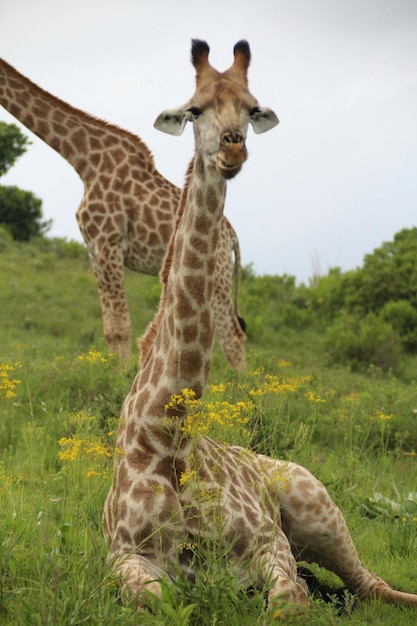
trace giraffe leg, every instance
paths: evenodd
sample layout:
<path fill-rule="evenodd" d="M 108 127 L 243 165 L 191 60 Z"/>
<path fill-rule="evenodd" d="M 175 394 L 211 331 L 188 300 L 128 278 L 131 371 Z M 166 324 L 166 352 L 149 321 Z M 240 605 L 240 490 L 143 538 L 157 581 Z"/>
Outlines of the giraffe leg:
<path fill-rule="evenodd" d="M 228 226 L 223 222 L 217 251 L 215 289 L 213 305 L 214 309 L 215 329 L 222 349 L 231 367 L 238 370 L 244 369 L 246 364 L 245 357 L 245 351 L 246 335 L 243 329 L 237 310 L 237 302 L 234 302 L 232 297 L 233 267 L 231 252 L 232 244 Z"/>
<path fill-rule="evenodd" d="M 262 585 L 271 581 L 271 585 L 268 592 L 268 606 L 272 611 L 279 610 L 279 618 L 283 619 L 290 614 L 297 614 L 304 611 L 309 605 L 308 589 L 305 581 L 298 577 L 296 562 L 287 538 L 281 528 L 276 527 L 273 546 L 263 546 L 254 556 L 254 562 L 258 569 L 257 578 Z"/>
<path fill-rule="evenodd" d="M 97 282 L 99 291 L 102 313 L 104 333 L 108 348 L 110 353 L 118 354 L 122 363 L 126 362 L 129 358 L 131 350 L 131 323 L 128 308 L 125 288 L 122 251 L 117 248 L 107 248 L 103 249 L 90 251 L 90 259 Z"/>
<path fill-rule="evenodd" d="M 161 568 L 147 558 L 136 554 L 132 554 L 118 559 L 114 569 L 114 574 L 121 579 L 121 590 L 122 600 L 124 604 L 128 604 L 133 603 L 135 609 L 142 608 L 149 608 L 149 604 L 152 600 L 152 595 L 162 599 L 162 593 L 160 581 L 164 574 Z"/>
<path fill-rule="evenodd" d="M 243 370 L 246 364 L 245 355 L 246 334 L 242 329 L 237 316 L 234 310 L 233 303 L 227 289 L 217 288 L 214 298 L 214 315 L 216 332 L 222 349 L 231 367 L 238 370 Z"/>
<path fill-rule="evenodd" d="M 286 484 L 280 497 L 282 527 L 290 543 L 296 559 L 315 562 L 338 575 L 352 592 L 357 594 L 360 598 L 371 597 L 380 597 L 385 601 L 417 607 L 417 595 L 395 591 L 384 581 L 365 567 L 360 560 L 341 511 L 332 500 L 323 484 L 304 468 L 291 463 L 278 462 L 287 478 Z"/>

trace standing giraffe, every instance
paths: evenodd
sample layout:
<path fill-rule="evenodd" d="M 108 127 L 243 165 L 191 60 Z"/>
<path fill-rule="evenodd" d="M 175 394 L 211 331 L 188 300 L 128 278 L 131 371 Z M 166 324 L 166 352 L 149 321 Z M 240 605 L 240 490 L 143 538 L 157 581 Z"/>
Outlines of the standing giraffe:
<path fill-rule="evenodd" d="M 123 362 L 129 358 L 131 346 L 131 325 L 124 283 L 124 265 L 132 270 L 151 275 L 158 275 L 174 225 L 180 190 L 161 175 L 155 167 L 153 156 L 142 140 L 133 134 L 73 107 L 42 89 L 0 58 L 0 104 L 72 165 L 84 183 L 84 194 L 76 215 L 77 221 L 88 250 L 92 267 L 97 280 L 101 304 L 104 332 L 110 352 L 119 354 Z M 239 316 L 237 305 L 240 276 L 240 252 L 238 238 L 231 225 L 225 217 L 222 221 L 216 268 L 215 297 L 213 301 L 217 334 L 222 348 L 232 368 L 244 369 L 246 336 L 243 321 Z M 235 298 L 232 298 L 233 269 L 232 250 L 235 254 Z"/>
<path fill-rule="evenodd" d="M 417 606 L 417 596 L 397 592 L 363 566 L 359 559 L 342 515 L 321 483 L 302 467 L 215 442 L 207 437 L 189 436 L 185 427 L 187 402 L 180 399 L 191 393 L 198 399 L 202 397 L 210 366 L 214 333 L 213 300 L 215 289 L 214 273 L 227 181 L 238 173 L 247 157 L 245 141 L 249 122 L 257 133 L 267 131 L 279 122 L 272 110 L 261 108 L 247 87 L 247 71 L 250 60 L 250 46 L 243 40 L 235 45 L 233 66 L 221 74 L 210 65 L 206 41 L 192 40 L 192 55 L 197 81 L 195 94 L 184 107 L 162 113 L 154 124 L 161 130 L 180 135 L 187 121 L 192 121 L 195 137 L 195 156 L 189 168 L 180 202 L 176 226 L 168 248 L 161 274 L 162 290 L 159 310 L 141 341 L 142 364 L 122 408 L 117 441 L 121 453 L 116 460 L 114 479 L 103 508 L 103 527 L 114 572 L 122 581 L 122 596 L 139 607 L 146 607 L 151 593 L 161 598 L 161 578 L 174 578 L 181 567 L 190 577 L 194 577 L 200 561 L 199 549 L 214 545 L 233 562 L 243 586 L 269 587 L 268 598 L 271 605 L 279 597 L 303 608 L 309 604 L 306 584 L 297 577 L 296 557 L 316 561 L 337 573 L 351 590 L 363 597 L 378 595 L 390 601 Z"/>

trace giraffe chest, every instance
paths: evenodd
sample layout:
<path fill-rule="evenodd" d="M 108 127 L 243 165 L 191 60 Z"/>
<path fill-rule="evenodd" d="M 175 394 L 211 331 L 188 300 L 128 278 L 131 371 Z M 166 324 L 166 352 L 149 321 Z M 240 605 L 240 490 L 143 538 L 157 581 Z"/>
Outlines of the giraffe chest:
<path fill-rule="evenodd" d="M 186 468 L 180 479 L 182 491 L 179 496 L 188 531 L 199 537 L 208 536 L 221 542 L 238 540 L 242 547 L 251 544 L 255 538 L 262 535 L 264 539 L 274 534 L 275 525 L 280 526 L 280 513 L 276 501 L 272 502 L 270 496 L 270 486 L 259 473 L 253 462 L 257 457 L 245 450 L 233 447 L 220 446 L 208 439 L 202 441 L 202 448 L 197 453 L 197 464 L 192 454 L 187 460 Z"/>

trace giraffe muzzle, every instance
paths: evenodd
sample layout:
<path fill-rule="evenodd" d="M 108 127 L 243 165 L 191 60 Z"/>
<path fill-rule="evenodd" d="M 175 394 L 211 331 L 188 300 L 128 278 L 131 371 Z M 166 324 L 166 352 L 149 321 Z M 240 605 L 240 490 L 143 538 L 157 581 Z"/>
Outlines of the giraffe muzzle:
<path fill-rule="evenodd" d="M 216 169 L 224 178 L 229 179 L 234 177 L 240 170 L 248 155 L 243 134 L 238 129 L 232 129 L 224 132 L 221 137 L 219 151 L 217 157 Z"/>

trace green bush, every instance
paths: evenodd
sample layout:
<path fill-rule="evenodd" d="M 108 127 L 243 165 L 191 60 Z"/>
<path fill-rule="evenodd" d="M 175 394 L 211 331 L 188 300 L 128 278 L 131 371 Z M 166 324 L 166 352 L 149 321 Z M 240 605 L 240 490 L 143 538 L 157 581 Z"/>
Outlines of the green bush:
<path fill-rule="evenodd" d="M 8 229 L 13 238 L 18 241 L 28 241 L 32 238 L 45 234 L 50 228 L 52 223 L 51 220 L 42 220 L 42 200 L 36 197 L 32 192 L 28 191 L 22 190 L 15 186 L 0 186 L 0 222 L 4 227 Z"/>
<path fill-rule="evenodd" d="M 403 343 L 406 348 L 412 350 L 417 348 L 417 309 L 407 300 L 399 300 L 397 301 L 390 301 L 385 304 L 381 311 L 381 316 L 398 334 L 401 338 Z"/>
<path fill-rule="evenodd" d="M 327 330 L 324 342 L 324 346 L 332 361 L 336 363 L 341 363 L 347 365 L 354 371 L 364 371 L 372 365 L 386 372 L 396 368 L 399 364 L 401 353 L 401 341 L 398 335 L 393 329 L 382 317 L 369 312 L 364 318 L 360 319 L 350 314 L 343 314 L 337 318 L 331 327 Z"/>

